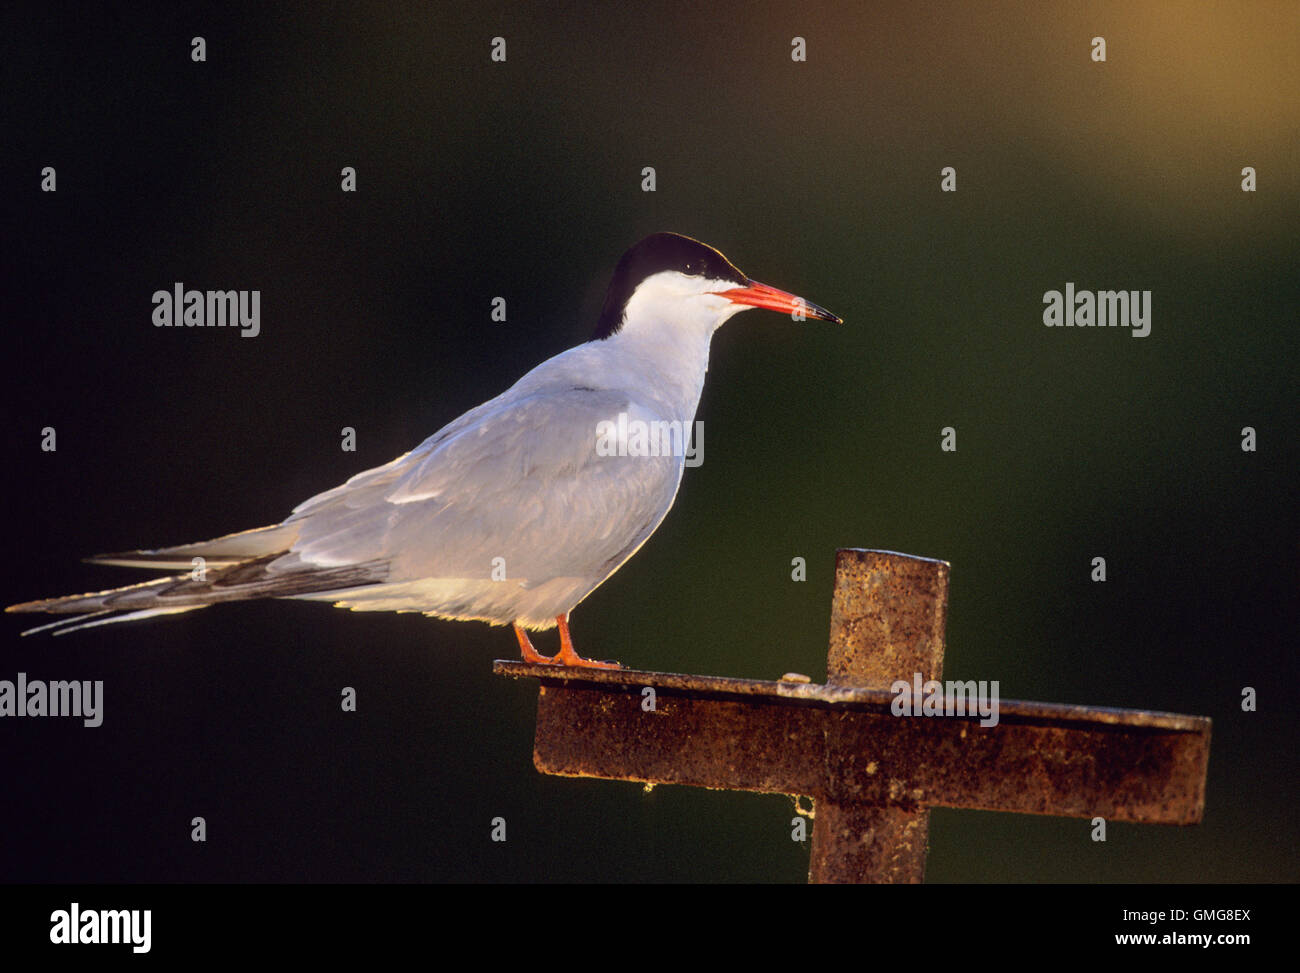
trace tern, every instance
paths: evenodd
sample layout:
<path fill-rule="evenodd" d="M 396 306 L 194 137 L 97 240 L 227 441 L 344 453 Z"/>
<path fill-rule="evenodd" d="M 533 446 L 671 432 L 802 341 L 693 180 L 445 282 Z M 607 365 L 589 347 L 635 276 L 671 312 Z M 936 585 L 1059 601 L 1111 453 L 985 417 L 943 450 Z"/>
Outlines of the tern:
<path fill-rule="evenodd" d="M 506 391 L 461 416 L 397 459 L 304 501 L 283 522 L 192 544 L 95 556 L 92 563 L 168 571 L 167 577 L 94 593 L 12 604 L 5 611 L 74 614 L 23 634 L 53 629 L 55 634 L 116 622 L 186 612 L 225 602 L 265 598 L 321 600 L 357 611 L 417 612 L 442 618 L 513 625 L 524 662 L 618 669 L 618 664 L 581 658 L 574 648 L 567 621 L 572 610 L 624 564 L 655 531 L 674 503 L 685 467 L 685 452 L 599 447 L 612 428 L 624 437 L 634 423 L 669 423 L 690 430 L 700 401 L 713 333 L 737 312 L 755 307 L 838 323 L 841 319 L 812 303 L 747 277 L 716 249 L 680 234 L 654 233 L 629 249 L 617 265 L 592 339 L 542 362 Z M 526 632 L 559 628 L 560 650 L 553 658 L 538 654 Z"/>

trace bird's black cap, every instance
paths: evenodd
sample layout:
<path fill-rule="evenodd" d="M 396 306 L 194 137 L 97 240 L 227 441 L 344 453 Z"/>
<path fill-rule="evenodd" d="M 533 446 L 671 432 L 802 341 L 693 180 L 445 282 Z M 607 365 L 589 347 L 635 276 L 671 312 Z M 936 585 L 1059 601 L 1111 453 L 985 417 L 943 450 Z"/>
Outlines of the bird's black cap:
<path fill-rule="evenodd" d="M 622 325 L 627 302 L 637 287 L 648 277 L 660 272 L 674 270 L 686 275 L 734 281 L 738 285 L 748 284 L 748 278 L 719 251 L 697 240 L 672 232 L 660 232 L 645 238 L 627 250 L 620 260 L 612 277 L 593 340 L 605 339 L 618 332 Z"/>

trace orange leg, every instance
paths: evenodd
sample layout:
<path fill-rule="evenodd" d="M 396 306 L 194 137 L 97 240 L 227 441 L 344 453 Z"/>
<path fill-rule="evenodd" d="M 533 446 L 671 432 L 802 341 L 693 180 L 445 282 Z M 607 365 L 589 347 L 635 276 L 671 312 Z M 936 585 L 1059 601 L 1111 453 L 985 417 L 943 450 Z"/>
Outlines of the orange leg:
<path fill-rule="evenodd" d="M 519 625 L 515 623 L 514 629 L 520 648 L 523 661 L 536 664 L 556 664 L 554 659 L 540 654 L 534 648 L 527 634 Z"/>
<path fill-rule="evenodd" d="M 618 669 L 623 668 L 616 662 L 603 662 L 585 659 L 579 656 L 574 649 L 568 625 L 568 619 L 566 615 L 557 617 L 561 646 L 560 651 L 551 661 L 564 665 L 608 669 Z"/>

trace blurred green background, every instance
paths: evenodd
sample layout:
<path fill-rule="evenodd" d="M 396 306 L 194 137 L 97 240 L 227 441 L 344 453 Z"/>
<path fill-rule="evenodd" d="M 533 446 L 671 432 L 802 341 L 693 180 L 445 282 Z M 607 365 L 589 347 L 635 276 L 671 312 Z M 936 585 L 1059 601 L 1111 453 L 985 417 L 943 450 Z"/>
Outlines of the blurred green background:
<path fill-rule="evenodd" d="M 932 815 L 929 881 L 1286 881 L 1298 877 L 1296 685 L 1297 217 L 1300 212 L 1300 7 L 1294 4 L 973 4 L 513 5 L 413 3 L 183 10 L 160 4 L 107 10 L 15 8 L 4 32 L 6 415 L 10 533 L 5 602 L 125 584 L 134 574 L 79 564 L 85 554 L 200 539 L 281 519 L 300 500 L 397 455 L 590 332 L 621 251 L 651 231 L 673 229 L 716 245 L 747 273 L 840 313 L 843 327 L 745 313 L 717 333 L 704 398 L 705 464 L 687 472 L 674 510 L 645 548 L 573 613 L 579 650 L 638 668 L 768 678 L 793 670 L 823 679 L 835 548 L 884 547 L 953 563 L 946 676 L 1000 681 L 1002 697 L 1146 708 L 1212 716 L 1214 735 L 1205 823 L 1184 829 L 1113 824 L 1100 845 L 1085 821 L 938 810 Z M 490 660 L 517 655 L 509 630 L 274 601 L 59 638 L 18 640 L 25 619 L 8 619 L 3 677 L 104 679 L 107 711 L 100 730 L 27 719 L 1 727 L 0 772 L 12 786 L 0 814 L 0 875 L 15 880 L 803 881 L 808 850 L 791 842 L 789 798 L 541 777 L 530 765 L 536 689 L 490 676 Z M 150 294 L 178 280 L 191 287 L 261 289 L 261 336 L 152 328 Z M 1152 290 L 1152 333 L 1044 328 L 1042 295 L 1070 281 L 1082 288 Z M 44 165 L 58 168 L 57 194 L 35 190 Z M 192 815 L 208 818 L 207 845 L 188 841 Z M 339 713 L 341 687 L 357 687 L 359 712 Z M 357 167 L 359 192 L 339 192 L 342 166 Z M 38 451 L 44 425 L 58 429 L 58 453 Z M 357 453 L 339 450 L 340 427 L 357 429 Z M 1258 689 L 1259 712 L 1240 711 L 1242 687 Z M 942 427 L 957 428 L 958 452 L 939 451 Z M 956 168 L 958 192 L 939 192 L 942 167 Z M 1107 558 L 1108 581 L 1089 581 L 1092 557 Z M 507 843 L 488 840 L 495 816 L 508 819 Z M 508 322 L 488 318 L 495 295 L 508 299 Z M 641 192 L 641 167 L 656 167 L 657 192 Z M 1257 169 L 1258 192 L 1241 192 L 1242 167 Z M 206 38 L 207 63 L 189 60 L 194 35 Z M 792 37 L 807 39 L 807 63 L 790 60 Z M 488 59 L 496 35 L 507 38 L 507 62 Z M 794 556 L 807 558 L 807 582 L 790 581 Z M 1258 452 L 1240 450 L 1245 425 L 1257 429 Z M 1106 37 L 1107 62 L 1089 58 L 1096 35 Z"/>

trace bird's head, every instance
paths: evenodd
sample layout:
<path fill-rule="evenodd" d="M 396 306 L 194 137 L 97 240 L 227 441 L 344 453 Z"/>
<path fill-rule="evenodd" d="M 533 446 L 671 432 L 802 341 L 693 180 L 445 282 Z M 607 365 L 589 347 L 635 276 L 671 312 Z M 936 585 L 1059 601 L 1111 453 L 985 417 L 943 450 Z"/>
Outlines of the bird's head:
<path fill-rule="evenodd" d="M 646 327 L 703 331 L 707 336 L 737 312 L 754 307 L 841 323 L 841 319 L 818 306 L 790 294 L 748 278 L 719 251 L 696 240 L 675 233 L 661 232 L 647 237 L 626 251 L 615 270 L 593 340 L 605 339 L 624 331 Z"/>

